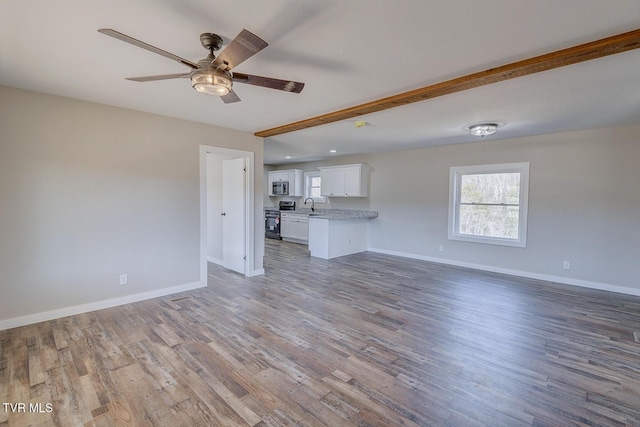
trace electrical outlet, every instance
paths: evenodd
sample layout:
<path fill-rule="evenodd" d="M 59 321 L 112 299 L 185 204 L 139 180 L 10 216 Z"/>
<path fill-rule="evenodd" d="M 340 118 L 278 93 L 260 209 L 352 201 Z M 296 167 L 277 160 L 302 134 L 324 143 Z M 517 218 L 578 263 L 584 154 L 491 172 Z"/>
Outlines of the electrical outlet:
<path fill-rule="evenodd" d="M 126 274 L 121 274 L 120 277 L 120 285 L 127 285 L 128 283 L 128 275 Z"/>
<path fill-rule="evenodd" d="M 570 261 L 563 261 L 563 269 L 566 270 L 570 270 Z"/>
<path fill-rule="evenodd" d="M 439 252 L 444 252 L 444 247 L 445 246 L 441 245 L 439 247 Z"/>

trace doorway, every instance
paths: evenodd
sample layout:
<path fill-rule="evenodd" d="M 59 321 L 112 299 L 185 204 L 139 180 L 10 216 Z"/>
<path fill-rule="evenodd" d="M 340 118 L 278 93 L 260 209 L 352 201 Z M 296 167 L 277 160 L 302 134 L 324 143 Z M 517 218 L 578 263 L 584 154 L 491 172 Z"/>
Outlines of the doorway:
<path fill-rule="evenodd" d="M 209 146 L 200 146 L 201 246 L 201 275 L 206 283 L 208 261 L 247 276 L 255 275 L 254 266 L 254 256 L 253 167 L 254 153 L 245 151 Z"/>

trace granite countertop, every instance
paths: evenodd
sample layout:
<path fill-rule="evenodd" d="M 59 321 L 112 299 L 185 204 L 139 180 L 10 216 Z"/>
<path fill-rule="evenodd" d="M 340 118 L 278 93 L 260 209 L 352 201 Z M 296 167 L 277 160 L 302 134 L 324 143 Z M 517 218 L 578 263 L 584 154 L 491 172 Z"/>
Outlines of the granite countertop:
<path fill-rule="evenodd" d="M 310 208 L 303 208 L 301 209 L 297 209 L 293 211 L 281 211 L 281 213 L 288 213 L 292 214 L 305 215 L 311 218 L 338 220 L 363 219 L 369 219 L 378 217 L 378 211 L 355 210 L 329 209 L 317 209 L 313 213 Z"/>

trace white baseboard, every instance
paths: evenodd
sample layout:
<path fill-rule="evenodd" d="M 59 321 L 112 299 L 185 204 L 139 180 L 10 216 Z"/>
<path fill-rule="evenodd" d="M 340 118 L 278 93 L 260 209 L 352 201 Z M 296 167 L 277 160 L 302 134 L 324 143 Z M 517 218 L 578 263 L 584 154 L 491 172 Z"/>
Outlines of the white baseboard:
<path fill-rule="evenodd" d="M 259 268 L 261 269 L 256 269 L 247 273 L 246 277 L 252 277 L 266 274 L 264 268 Z"/>
<path fill-rule="evenodd" d="M 256 269 L 252 271 L 249 271 L 246 275 L 246 277 L 251 277 L 255 276 L 264 275 L 266 271 L 262 268 L 258 269 Z M 222 260 L 211 257 L 207 257 L 207 261 L 223 267 L 224 267 L 224 264 Z"/>
<path fill-rule="evenodd" d="M 218 265 L 223 265 L 223 260 L 211 257 L 207 257 L 207 261 Z"/>
<path fill-rule="evenodd" d="M 0 320 L 0 330 L 8 329 L 51 320 L 59 318 L 88 312 L 112 307 L 168 295 L 200 288 L 207 286 L 206 282 L 194 282 L 187 284 L 164 288 L 146 292 L 100 301 L 43 312 L 4 320 Z"/>
<path fill-rule="evenodd" d="M 537 273 L 498 267 L 472 263 L 442 258 L 425 256 L 397 251 L 375 248 L 367 249 L 372 252 L 426 261 L 480 270 L 505 274 L 546 281 L 571 285 L 600 290 L 608 291 L 637 296 L 640 296 L 640 289 L 626 287 L 604 283 L 590 281 Z"/>

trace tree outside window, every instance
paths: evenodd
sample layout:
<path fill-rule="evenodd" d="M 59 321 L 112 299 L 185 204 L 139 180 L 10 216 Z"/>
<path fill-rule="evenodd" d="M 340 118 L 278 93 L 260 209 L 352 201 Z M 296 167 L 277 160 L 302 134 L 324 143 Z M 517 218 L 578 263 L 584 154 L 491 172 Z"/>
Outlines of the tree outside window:
<path fill-rule="evenodd" d="M 528 195 L 528 163 L 457 167 L 451 168 L 449 231 L 449 239 L 524 247 L 526 246 L 526 222 Z"/>

